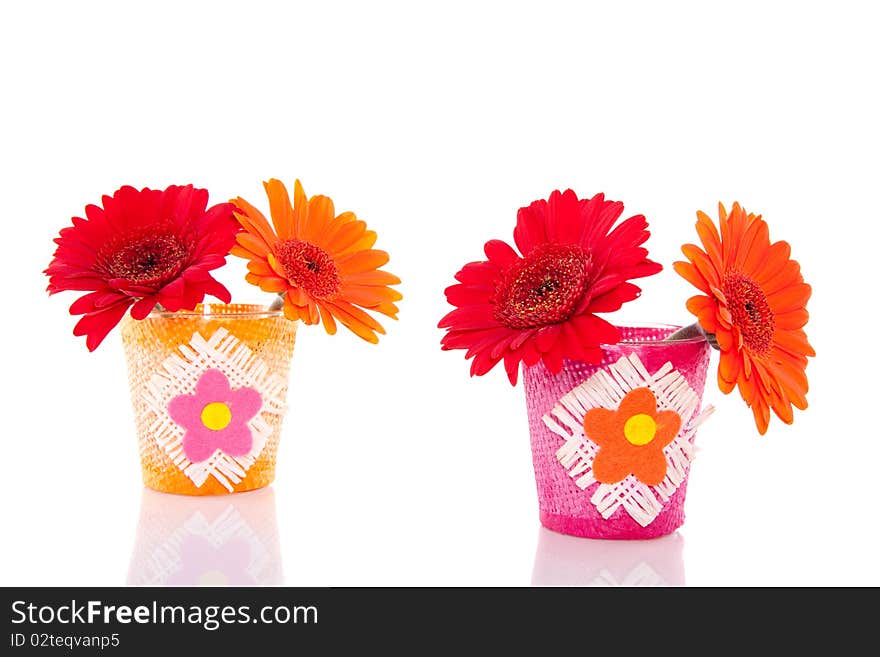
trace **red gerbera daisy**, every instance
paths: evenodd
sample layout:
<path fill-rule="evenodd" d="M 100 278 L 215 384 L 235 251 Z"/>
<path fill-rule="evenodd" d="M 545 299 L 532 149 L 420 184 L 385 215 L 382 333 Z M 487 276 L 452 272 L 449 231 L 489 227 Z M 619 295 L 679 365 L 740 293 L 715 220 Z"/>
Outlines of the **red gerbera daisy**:
<path fill-rule="evenodd" d="M 647 259 L 647 250 L 640 246 L 650 237 L 644 215 L 630 217 L 611 230 L 624 208 L 622 202 L 606 201 L 603 194 L 580 200 L 572 190 L 553 192 L 547 201 L 539 200 L 519 210 L 513 239 L 522 256 L 502 240 L 490 240 L 484 248 L 488 260 L 466 264 L 455 276 L 459 283 L 446 288 L 447 302 L 457 307 L 441 320 L 438 327 L 448 329 L 442 341 L 442 349 L 467 349 L 466 358 L 472 358 L 471 375 L 483 375 L 503 359 L 510 382 L 516 384 L 520 361 L 531 367 L 541 359 L 551 372 L 560 372 L 564 358 L 594 363 L 602 360 L 600 345 L 619 342 L 619 330 L 593 313 L 614 311 L 639 296 L 642 290 L 627 280 L 659 273 L 662 266 Z"/>
<path fill-rule="evenodd" d="M 83 316 L 74 328 L 74 335 L 86 335 L 87 348 L 92 352 L 120 320 L 130 306 L 133 319 L 144 319 L 158 303 L 169 311 L 193 309 L 208 293 L 228 303 L 231 299 L 228 290 L 211 276 L 210 271 L 222 266 L 239 230 L 230 202 L 207 207 L 208 191 L 188 186 L 169 186 L 165 191 L 123 186 L 111 197 L 103 196 L 102 207 L 88 205 L 85 209 L 86 218 L 73 217 L 73 226 L 61 230 L 53 260 L 44 273 L 50 277 L 49 294 L 67 290 L 91 291 L 71 304 L 70 314 Z"/>

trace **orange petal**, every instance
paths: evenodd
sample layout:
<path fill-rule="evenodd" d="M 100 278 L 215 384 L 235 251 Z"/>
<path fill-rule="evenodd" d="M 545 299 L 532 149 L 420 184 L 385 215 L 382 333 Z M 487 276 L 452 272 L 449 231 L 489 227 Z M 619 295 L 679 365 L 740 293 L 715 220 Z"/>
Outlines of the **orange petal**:
<path fill-rule="evenodd" d="M 703 295 L 696 295 L 686 300 L 686 309 L 697 317 L 702 312 L 706 310 L 711 310 L 713 313 L 717 303 L 710 297 Z"/>
<path fill-rule="evenodd" d="M 244 229 L 247 232 L 263 240 L 269 248 L 273 246 L 277 240 L 276 236 L 265 217 L 260 211 L 241 197 L 233 200 L 233 204 L 244 212 L 236 212 L 235 217 Z"/>
<path fill-rule="evenodd" d="M 334 230 L 333 235 L 341 227 L 358 220 L 354 212 L 349 211 L 345 211 L 336 216 L 333 226 L 334 226 Z"/>
<path fill-rule="evenodd" d="M 290 287 L 286 281 L 275 276 L 262 276 L 252 273 L 248 273 L 245 277 L 248 282 L 254 285 L 259 286 L 261 290 L 274 293 L 280 293 L 284 292 Z"/>
<path fill-rule="evenodd" d="M 729 351 L 725 351 L 720 353 L 719 362 L 719 375 L 726 383 L 730 384 L 730 388 L 724 392 L 730 392 L 740 375 L 742 364 L 741 358 L 734 352 Z"/>
<path fill-rule="evenodd" d="M 740 210 L 739 212 L 731 212 L 731 244 L 729 245 L 730 253 L 729 255 L 730 263 L 726 270 L 733 269 L 738 271 L 742 271 L 742 264 L 749 252 L 754 236 L 753 228 L 746 228 L 745 215 Z M 734 210 L 740 209 L 735 203 Z"/>
<path fill-rule="evenodd" d="M 761 287 L 765 294 L 769 295 L 797 284 L 803 282 L 803 278 L 801 274 L 799 264 L 795 261 L 789 260 L 776 275 L 768 279 Z"/>
<path fill-rule="evenodd" d="M 799 329 L 793 330 L 778 330 L 774 332 L 773 341 L 781 348 L 790 353 L 808 356 L 815 356 L 815 352 L 807 340 L 805 332 Z"/>
<path fill-rule="evenodd" d="M 593 408 L 586 411 L 583 421 L 585 435 L 598 445 L 603 446 L 620 439 L 617 435 L 622 429 L 618 420 L 616 412 L 605 408 Z"/>
<path fill-rule="evenodd" d="M 717 373 L 717 383 L 720 390 L 725 394 L 729 394 L 733 390 L 735 386 L 735 382 L 727 382 L 722 374 L 720 367 Z"/>
<path fill-rule="evenodd" d="M 358 251 L 363 251 L 371 249 L 377 240 L 377 235 L 374 231 L 368 230 L 364 232 L 364 234 L 353 243 L 347 247 L 339 251 L 337 255 L 346 255 Z"/>
<path fill-rule="evenodd" d="M 264 257 L 252 252 L 237 244 L 235 244 L 230 250 L 230 254 L 249 260 L 260 259 Z"/>
<path fill-rule="evenodd" d="M 804 309 L 811 295 L 811 286 L 805 283 L 797 283 L 786 288 L 767 295 L 767 300 L 775 314 L 780 314 L 795 310 Z"/>
<path fill-rule="evenodd" d="M 345 274 L 361 272 L 379 268 L 384 265 L 389 261 L 389 257 L 386 252 L 378 250 L 368 250 L 351 253 L 353 254 L 343 256 L 337 259 L 336 264 L 341 273 Z"/>
<path fill-rule="evenodd" d="M 270 268 L 274 274 L 281 278 L 287 278 L 286 273 L 282 264 L 281 264 L 273 253 L 269 253 L 267 256 L 267 263 Z"/>
<path fill-rule="evenodd" d="M 307 306 L 309 319 L 308 324 L 317 324 L 320 319 L 320 313 L 316 302 L 311 298 Z"/>
<path fill-rule="evenodd" d="M 710 294 L 709 284 L 692 263 L 680 261 L 673 262 L 673 269 L 686 280 L 699 289 L 707 294 Z"/>
<path fill-rule="evenodd" d="M 276 276 L 276 274 L 265 260 L 261 259 L 251 259 L 247 264 L 247 269 L 251 272 L 259 276 Z"/>
<path fill-rule="evenodd" d="M 722 261 L 721 240 L 717 230 L 713 222 L 706 214 L 701 211 L 697 211 L 698 220 L 696 224 L 696 230 L 706 250 L 709 257 L 716 266 L 716 268 L 721 266 Z"/>
<path fill-rule="evenodd" d="M 661 449 L 654 447 L 653 441 L 639 451 L 639 457 L 632 460 L 630 469 L 633 475 L 648 486 L 656 486 L 663 482 L 665 478 L 667 469 L 667 463 L 666 458 Z"/>
<path fill-rule="evenodd" d="M 733 247 L 742 244 L 743 237 L 749 224 L 746 220 L 746 213 L 737 201 L 734 201 L 730 213 L 727 218 L 730 234 L 730 246 Z M 735 259 L 736 253 L 734 249 L 729 255 Z"/>
<path fill-rule="evenodd" d="M 341 309 L 368 327 L 381 334 L 386 333 L 381 324 L 371 316 L 359 308 L 344 300 L 340 299 L 336 299 L 331 303 L 335 309 Z"/>
<path fill-rule="evenodd" d="M 738 381 L 738 386 L 742 399 L 749 405 L 751 405 L 755 397 L 756 389 L 755 383 L 753 379 L 748 379 L 744 377 L 740 377 Z"/>
<path fill-rule="evenodd" d="M 630 472 L 630 467 L 625 456 L 608 446 L 600 448 L 596 454 L 592 465 L 593 475 L 596 480 L 602 483 L 613 484 L 623 480 Z"/>
<path fill-rule="evenodd" d="M 317 304 L 319 308 L 322 322 L 326 332 L 330 335 L 335 335 L 337 331 L 337 325 L 329 308 L 319 302 Z"/>
<path fill-rule="evenodd" d="M 362 223 L 365 229 L 365 222 L 358 222 L 356 216 L 353 212 L 347 211 L 341 213 L 331 220 L 328 226 L 328 230 L 324 236 L 324 248 L 329 250 L 329 244 L 337 238 L 343 229 L 352 224 Z"/>
<path fill-rule="evenodd" d="M 378 337 L 370 327 L 366 325 L 344 309 L 333 303 L 327 303 L 327 306 L 339 321 L 350 330 L 363 339 L 371 343 L 378 343 Z"/>
<path fill-rule="evenodd" d="M 765 400 L 761 396 L 756 396 L 754 402 L 751 406 L 758 431 L 762 436 L 766 433 L 769 423 L 770 416 L 769 413 L 769 408 Z"/>
<path fill-rule="evenodd" d="M 328 235 L 327 240 L 324 245 L 325 250 L 329 253 L 334 254 L 345 249 L 353 244 L 360 239 L 366 230 L 366 223 L 362 221 L 353 220 L 335 226 L 333 231 Z M 355 215 L 351 214 L 352 218 Z"/>
<path fill-rule="evenodd" d="M 792 406 L 788 400 L 771 390 L 769 398 L 771 408 L 780 419 L 787 424 L 793 424 L 794 419 Z"/>
<path fill-rule="evenodd" d="M 733 330 L 729 330 L 722 327 L 716 327 L 714 333 L 719 346 L 722 352 L 733 351 L 735 347 L 738 349 L 737 340 Z M 708 328 L 701 322 L 701 326 L 709 332 L 714 332 Z"/>
<path fill-rule="evenodd" d="M 290 202 L 288 191 L 281 181 L 273 178 L 263 184 L 270 203 L 270 211 L 275 229 L 279 237 L 284 240 L 289 239 L 293 237 L 294 224 L 293 209 Z"/>
<path fill-rule="evenodd" d="M 334 206 L 333 202 L 329 197 L 321 195 L 315 195 L 309 199 L 308 221 L 303 233 L 303 239 L 318 245 L 322 245 L 324 236 L 328 234 L 334 220 Z"/>
<path fill-rule="evenodd" d="M 372 270 L 364 272 L 350 273 L 342 277 L 343 284 L 351 284 L 375 286 L 383 286 L 400 284 L 401 280 L 396 276 L 388 272 L 380 270 Z"/>
<path fill-rule="evenodd" d="M 284 312 L 287 317 L 291 319 L 297 319 L 301 320 L 306 324 L 312 324 L 317 323 L 317 320 L 311 322 L 311 315 L 308 303 L 302 306 L 294 304 L 292 295 L 289 292 L 284 298 Z"/>
<path fill-rule="evenodd" d="M 730 264 L 731 237 L 730 226 L 724 206 L 720 201 L 718 207 L 719 221 L 718 225 L 721 238 L 722 250 L 722 270 L 726 270 Z"/>
<path fill-rule="evenodd" d="M 755 221 L 749 229 L 744 237 L 744 246 L 740 249 L 738 260 L 741 264 L 740 271 L 750 278 L 754 277 L 755 273 L 761 269 L 765 260 L 769 246 L 769 230 L 765 221 Z"/>
<path fill-rule="evenodd" d="M 696 317 L 700 326 L 708 333 L 717 334 L 730 329 L 730 324 L 724 326 L 718 318 L 713 306 L 705 306 Z"/>
<path fill-rule="evenodd" d="M 297 239 L 302 239 L 307 226 L 308 216 L 308 200 L 300 182 L 297 178 L 294 185 L 293 226 L 293 237 Z"/>
<path fill-rule="evenodd" d="M 769 281 L 779 273 L 789 260 L 790 256 L 790 247 L 788 243 L 784 241 L 772 243 L 765 254 L 763 266 L 756 272 L 754 280 L 764 289 Z"/>
<path fill-rule="evenodd" d="M 806 395 L 808 388 L 808 382 L 804 370 L 785 360 L 777 364 L 775 368 L 775 373 L 778 381 L 781 385 L 786 394 L 786 396 L 798 409 L 805 410 L 808 406 Z"/>
<path fill-rule="evenodd" d="M 395 304 L 388 302 L 382 302 L 374 306 L 370 307 L 371 311 L 383 314 L 393 319 L 397 319 L 397 315 L 400 309 Z"/>
<path fill-rule="evenodd" d="M 388 301 L 392 302 L 401 300 L 404 297 L 398 292 L 390 288 L 377 286 L 367 286 L 345 285 L 340 289 L 339 296 L 354 304 L 366 307 L 374 306 L 383 301 Z"/>
<path fill-rule="evenodd" d="M 656 399 L 653 393 L 647 387 L 641 387 L 628 392 L 621 402 L 618 408 L 618 412 L 625 422 L 630 417 L 637 414 L 645 414 L 654 416 L 656 412 Z"/>
<path fill-rule="evenodd" d="M 703 278 L 710 286 L 721 287 L 719 276 L 718 272 L 706 254 L 696 246 L 691 244 L 686 244 L 681 247 L 683 254 L 690 259 L 692 263 L 697 269 Z"/>
<path fill-rule="evenodd" d="M 661 449 L 670 443 L 677 435 L 681 427 L 681 418 L 679 414 L 674 411 L 667 410 L 657 412 L 655 417 L 656 431 L 654 439 L 649 443 L 653 446 L 656 441 L 656 448 Z"/>
<path fill-rule="evenodd" d="M 254 234 L 246 232 L 241 232 L 236 235 L 236 239 L 239 245 L 256 255 L 265 257 L 270 252 L 270 248 L 263 239 Z"/>
<path fill-rule="evenodd" d="M 776 330 L 785 329 L 799 329 L 806 325 L 809 318 L 809 314 L 804 308 L 799 308 L 794 310 L 780 314 L 775 315 L 774 320 Z"/>
<path fill-rule="evenodd" d="M 291 287 L 287 296 L 291 299 L 291 303 L 299 307 L 306 308 L 311 300 L 310 296 L 301 288 L 297 287 Z"/>

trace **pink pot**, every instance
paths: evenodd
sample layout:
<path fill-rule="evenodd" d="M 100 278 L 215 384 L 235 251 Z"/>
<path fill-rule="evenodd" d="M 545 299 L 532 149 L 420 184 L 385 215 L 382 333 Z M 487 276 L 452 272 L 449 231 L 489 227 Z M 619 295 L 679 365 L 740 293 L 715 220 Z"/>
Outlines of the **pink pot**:
<path fill-rule="evenodd" d="M 709 362 L 710 346 L 703 337 L 662 342 L 679 327 L 671 326 L 620 327 L 623 341 L 615 345 L 603 346 L 604 360 L 596 365 L 566 360 L 560 373 L 553 376 L 541 363 L 524 369 L 524 380 L 541 522 L 547 528 L 561 533 L 590 538 L 636 539 L 652 538 L 669 534 L 682 525 L 684 518 L 684 500 L 696 428 L 711 410 L 700 412 L 700 406 Z M 623 395 L 637 387 L 646 387 L 654 393 L 658 410 L 675 410 L 681 417 L 681 427 L 675 438 L 663 451 L 667 464 L 666 478 L 659 485 L 649 486 L 631 474 L 617 483 L 601 483 L 592 476 L 592 461 L 600 448 L 586 436 L 582 423 L 587 409 L 600 407 L 615 411 Z"/>

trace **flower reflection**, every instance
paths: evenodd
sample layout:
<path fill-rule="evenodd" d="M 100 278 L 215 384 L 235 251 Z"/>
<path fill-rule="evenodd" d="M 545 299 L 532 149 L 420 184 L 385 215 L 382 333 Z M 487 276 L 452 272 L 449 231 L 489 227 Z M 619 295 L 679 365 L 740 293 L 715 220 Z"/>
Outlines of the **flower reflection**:
<path fill-rule="evenodd" d="M 647 540 L 605 540 L 580 538 L 562 534 L 540 527 L 539 532 L 532 581 L 533 586 L 683 586 L 685 582 L 684 564 L 682 555 L 684 540 L 678 532 L 663 537 Z"/>
<path fill-rule="evenodd" d="M 270 487 L 259 490 L 231 495 L 196 497 L 167 494 L 144 489 L 135 545 L 127 582 L 133 585 L 277 585 L 283 582 L 275 507 L 274 492 Z"/>

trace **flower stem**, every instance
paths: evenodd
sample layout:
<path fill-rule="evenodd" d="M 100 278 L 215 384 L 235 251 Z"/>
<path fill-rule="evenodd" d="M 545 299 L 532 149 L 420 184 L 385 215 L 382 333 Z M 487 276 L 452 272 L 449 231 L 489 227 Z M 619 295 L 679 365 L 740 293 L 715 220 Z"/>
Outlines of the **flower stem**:
<path fill-rule="evenodd" d="M 714 349 L 720 349 L 714 334 L 705 332 L 698 322 L 692 324 L 681 328 L 666 337 L 664 341 L 668 341 L 689 339 L 700 336 L 704 337 Z"/>
<path fill-rule="evenodd" d="M 274 311 L 282 309 L 284 297 L 285 293 L 280 293 L 268 308 L 269 311 Z"/>

